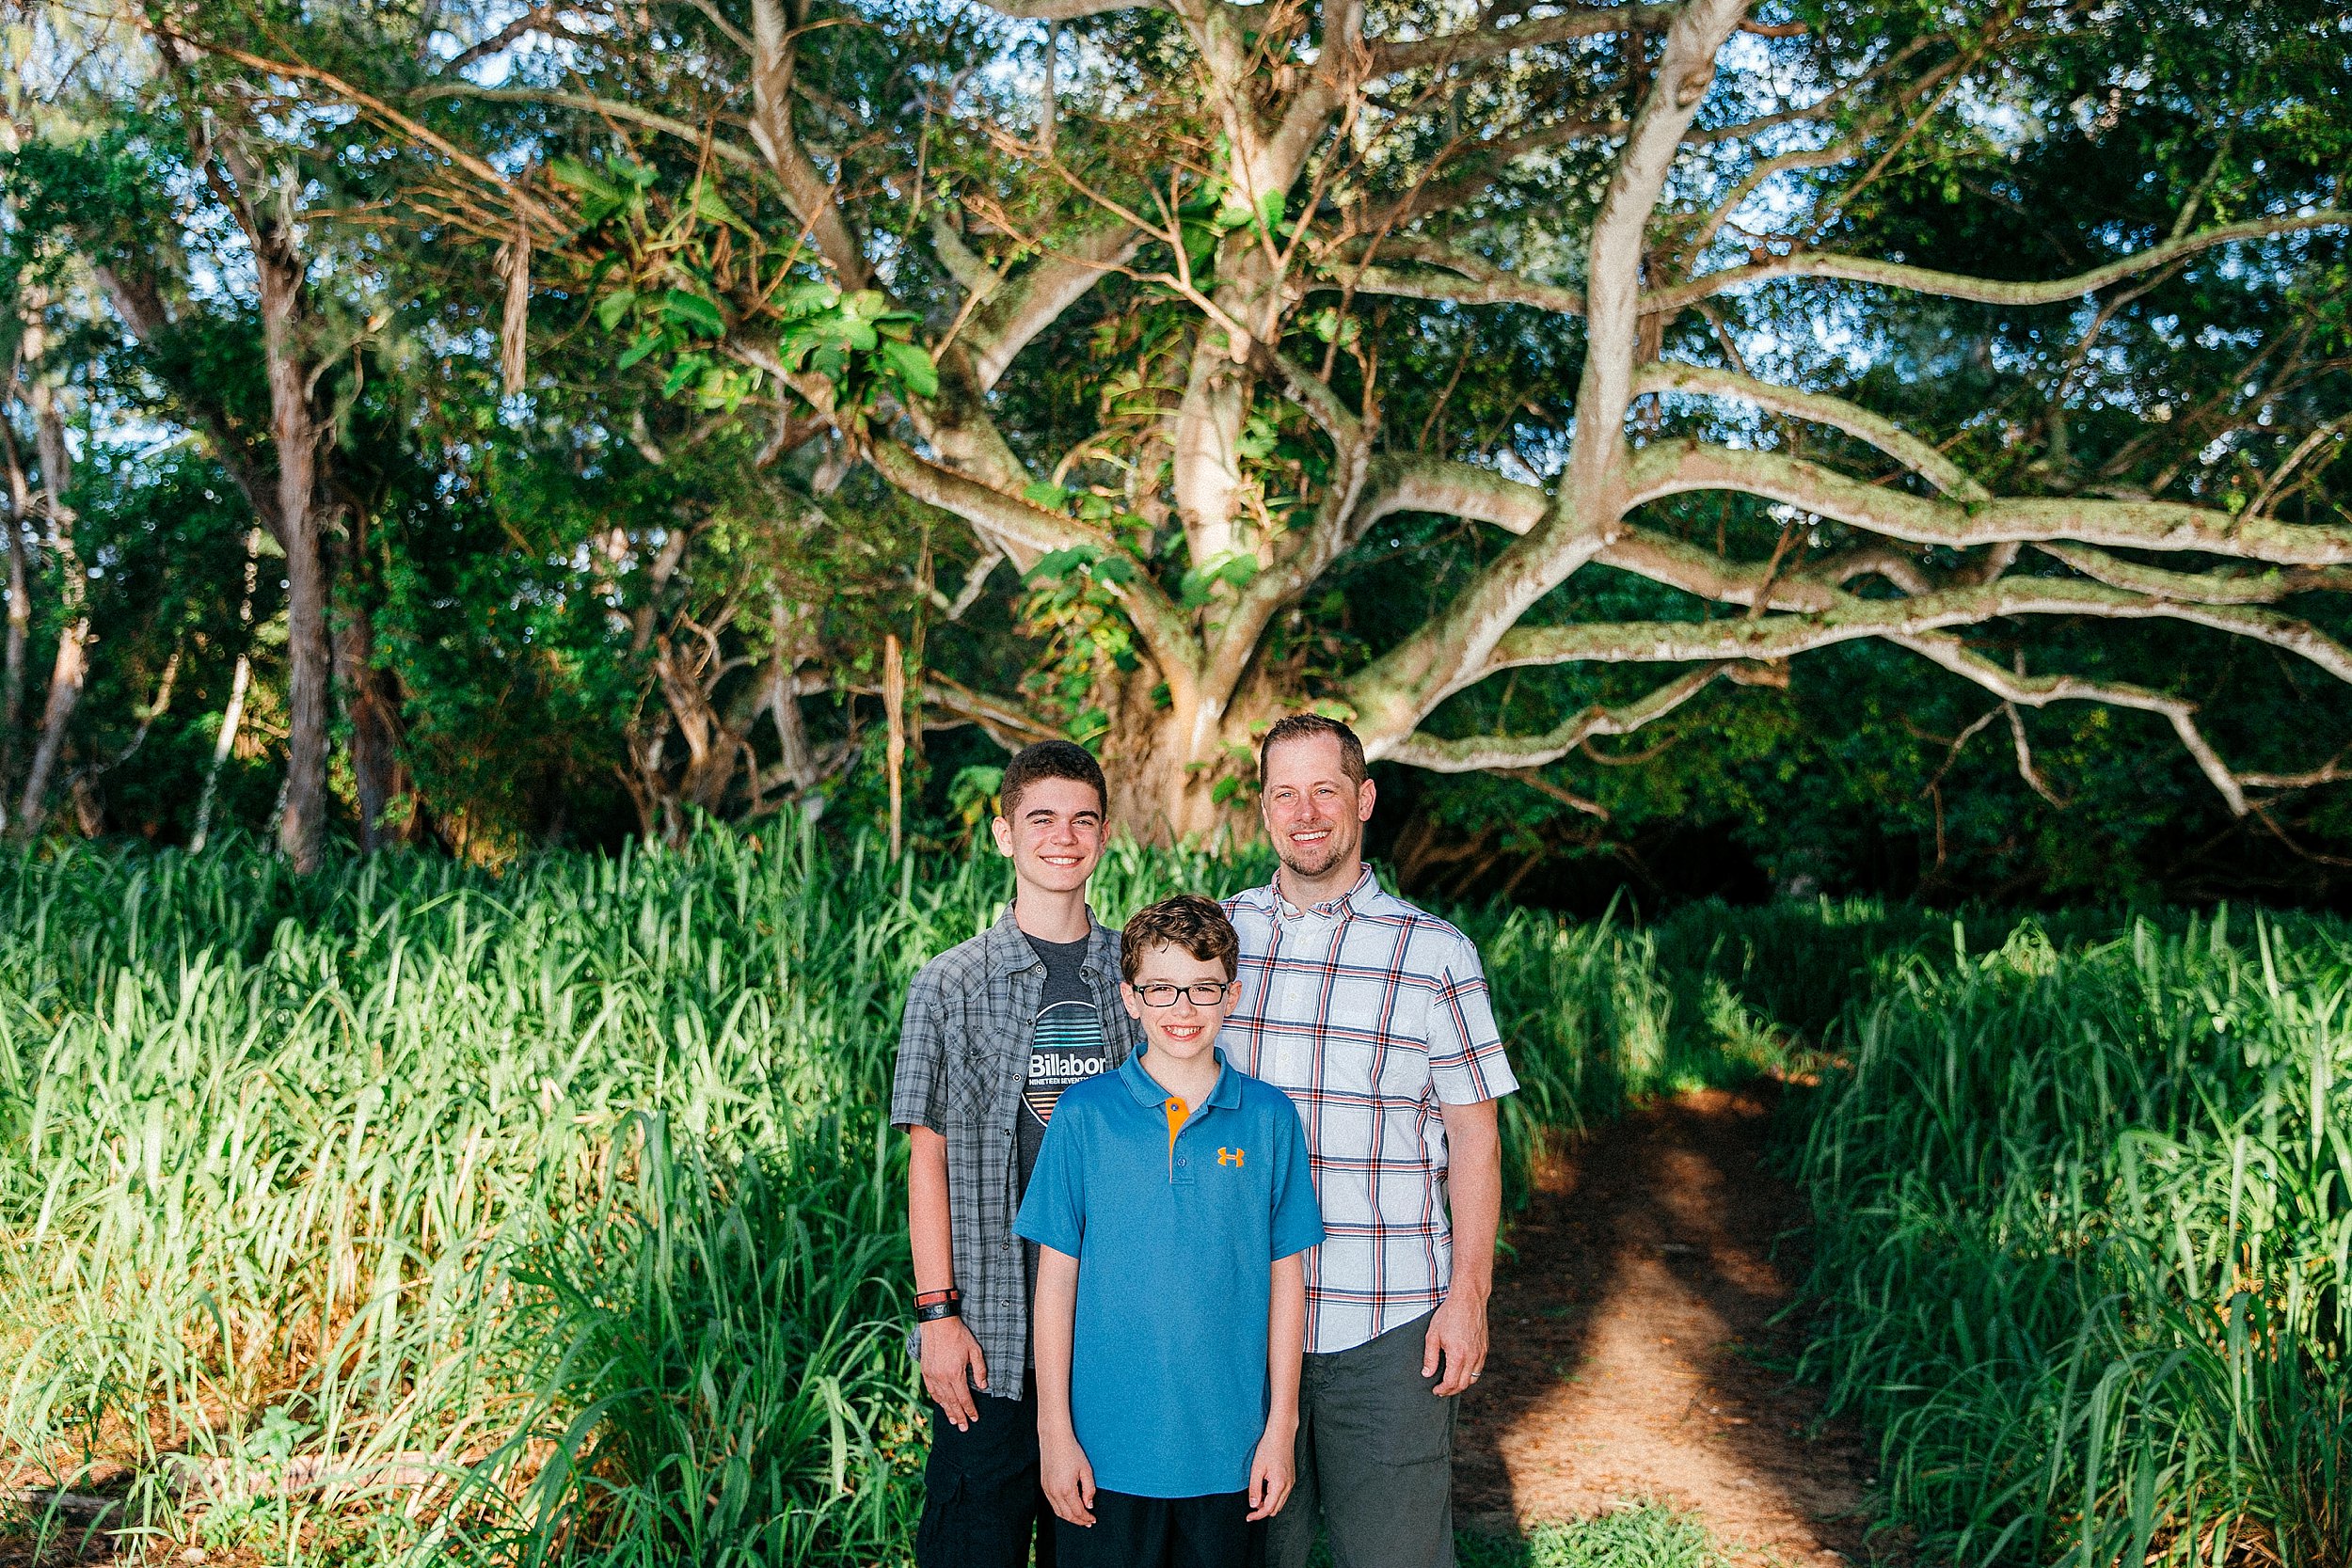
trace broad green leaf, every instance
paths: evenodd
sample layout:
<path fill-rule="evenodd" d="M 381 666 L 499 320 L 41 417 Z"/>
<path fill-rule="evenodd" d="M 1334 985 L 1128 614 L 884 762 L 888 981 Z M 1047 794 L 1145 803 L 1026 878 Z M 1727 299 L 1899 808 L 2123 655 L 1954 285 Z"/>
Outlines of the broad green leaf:
<path fill-rule="evenodd" d="M 671 289 L 663 298 L 662 313 L 665 320 L 713 338 L 723 337 L 726 325 L 717 305 L 705 297 L 683 290 Z"/>
<path fill-rule="evenodd" d="M 558 157 L 549 166 L 549 172 L 558 182 L 589 197 L 610 200 L 617 205 L 624 198 L 621 190 L 589 165 L 571 157 Z"/>
<path fill-rule="evenodd" d="M 1065 578 L 1089 563 L 1099 552 L 1082 546 L 1066 547 L 1049 552 L 1039 560 L 1027 575 L 1031 581 L 1047 581 Z"/>
<path fill-rule="evenodd" d="M 691 192 L 691 206 L 695 215 L 707 221 L 722 225 L 747 234 L 753 233 L 751 227 L 713 187 L 707 177 L 695 182 Z"/>
<path fill-rule="evenodd" d="M 625 371 L 634 366 L 669 341 L 671 336 L 668 332 L 657 330 L 644 333 L 623 354 L 617 364 L 617 369 Z"/>
<path fill-rule="evenodd" d="M 639 297 L 634 290 L 624 289 L 607 296 L 598 302 L 596 312 L 599 324 L 608 330 L 614 329 L 619 322 L 634 309 Z"/>
<path fill-rule="evenodd" d="M 932 359 L 918 345 L 885 339 L 880 343 L 879 357 L 914 397 L 926 398 L 935 396 L 939 388 L 938 373 Z"/>

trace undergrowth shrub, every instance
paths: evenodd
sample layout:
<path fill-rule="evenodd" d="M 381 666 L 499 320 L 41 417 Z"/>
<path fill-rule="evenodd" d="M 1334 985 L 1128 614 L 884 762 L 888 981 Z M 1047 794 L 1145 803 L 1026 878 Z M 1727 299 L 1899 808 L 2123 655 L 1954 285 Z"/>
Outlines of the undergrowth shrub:
<path fill-rule="evenodd" d="M 2065 950 L 2029 924 L 1991 953 L 1920 951 L 1893 964 L 1882 988 L 1853 1004 L 1844 1022 L 1848 1064 L 1820 1090 L 1797 1165 L 1816 1209 L 1808 1361 L 1844 1408 L 1877 1429 L 1889 1502 L 1936 1553 L 1964 1563 L 2277 1560 L 2288 1568 L 2342 1568 L 2352 1557 L 2346 1522 L 2348 1245 L 2352 1245 L 2352 1057 L 2344 1037 L 2352 942 L 2327 922 L 2231 924 L 2223 918 L 2134 922 L 2125 938 Z"/>

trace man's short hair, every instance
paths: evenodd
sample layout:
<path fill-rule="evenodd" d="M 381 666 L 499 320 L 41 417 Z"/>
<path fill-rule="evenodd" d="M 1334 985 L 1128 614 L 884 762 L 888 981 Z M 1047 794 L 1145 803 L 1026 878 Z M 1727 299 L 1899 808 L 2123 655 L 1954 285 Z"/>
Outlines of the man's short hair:
<path fill-rule="evenodd" d="M 1341 752 L 1343 768 L 1352 783 L 1359 786 L 1369 778 L 1362 742 L 1346 723 L 1313 712 L 1292 714 L 1276 722 L 1263 736 L 1259 750 L 1259 783 L 1263 786 L 1270 753 L 1278 744 L 1324 735 L 1337 739 Z"/>
<path fill-rule="evenodd" d="M 1163 946 L 1178 947 L 1199 960 L 1220 962 L 1229 980 L 1237 974 L 1239 942 L 1235 928 L 1218 903 L 1197 895 L 1179 895 L 1150 905 L 1132 915 L 1123 930 L 1120 961 L 1122 980 L 1134 985 L 1142 957 L 1150 950 Z"/>
<path fill-rule="evenodd" d="M 1107 790 L 1104 773 L 1097 760 L 1085 749 L 1067 740 L 1054 739 L 1033 743 L 1015 755 L 1004 769 L 1000 784 L 1000 815 L 1011 821 L 1021 798 L 1033 784 L 1045 779 L 1064 779 L 1088 784 L 1094 790 L 1103 808 L 1107 813 Z"/>

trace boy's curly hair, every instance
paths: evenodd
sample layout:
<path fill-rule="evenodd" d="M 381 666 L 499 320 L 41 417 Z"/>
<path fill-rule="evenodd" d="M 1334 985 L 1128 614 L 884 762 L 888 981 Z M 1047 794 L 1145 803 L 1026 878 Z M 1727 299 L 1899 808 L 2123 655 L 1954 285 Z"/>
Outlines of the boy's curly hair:
<path fill-rule="evenodd" d="M 1239 936 L 1219 904 L 1198 895 L 1178 895 L 1136 911 L 1123 928 L 1120 962 L 1122 980 L 1134 985 L 1142 954 L 1154 947 L 1174 946 L 1200 960 L 1220 962 L 1229 981 L 1237 974 Z"/>

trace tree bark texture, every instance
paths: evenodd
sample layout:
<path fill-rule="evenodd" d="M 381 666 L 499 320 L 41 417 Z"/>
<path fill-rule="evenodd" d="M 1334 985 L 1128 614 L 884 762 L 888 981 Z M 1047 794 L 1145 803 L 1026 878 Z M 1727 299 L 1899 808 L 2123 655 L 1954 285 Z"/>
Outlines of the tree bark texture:
<path fill-rule="evenodd" d="M 59 572 L 59 633 L 41 722 L 18 810 L 16 831 L 26 841 L 38 836 L 46 822 L 49 791 L 64 754 L 71 722 L 87 681 L 90 627 L 85 611 L 86 581 L 73 539 L 74 515 L 64 497 L 72 482 L 72 461 L 53 388 L 41 375 L 37 365 L 45 346 L 45 332 L 39 314 L 47 303 L 41 291 L 27 291 L 24 360 L 32 373 L 24 394 L 34 419 L 37 456 L 51 551 Z"/>
<path fill-rule="evenodd" d="M 5 673 L 0 679 L 0 793 L 8 790 L 16 778 L 17 749 L 23 722 L 26 658 L 31 619 L 28 555 L 24 530 L 32 523 L 30 493 L 12 430 L 5 426 L 5 416 L 0 414 L 0 441 L 5 441 L 8 474 L 8 609 L 5 647 Z"/>
<path fill-rule="evenodd" d="M 337 673 L 350 728 L 350 758 L 359 816 L 360 847 L 371 854 L 391 838 L 384 823 L 385 812 L 402 792 L 405 781 L 399 756 L 399 712 L 388 674 L 375 668 L 372 616 L 355 595 L 341 608 L 335 637 Z"/>

